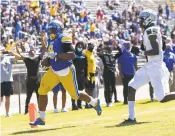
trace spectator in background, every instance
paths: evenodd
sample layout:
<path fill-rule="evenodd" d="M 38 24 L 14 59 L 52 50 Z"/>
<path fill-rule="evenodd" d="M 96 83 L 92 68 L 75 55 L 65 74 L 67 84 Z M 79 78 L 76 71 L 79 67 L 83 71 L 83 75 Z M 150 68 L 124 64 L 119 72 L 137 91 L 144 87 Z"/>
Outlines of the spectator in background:
<path fill-rule="evenodd" d="M 37 97 L 37 101 L 39 101 L 38 89 L 40 84 L 39 79 L 39 69 L 40 61 L 41 61 L 46 50 L 46 47 L 43 46 L 45 44 L 42 44 L 42 50 L 41 54 L 38 56 L 36 56 L 36 51 L 35 53 L 34 47 L 31 47 L 29 52 L 27 53 L 29 53 L 29 57 L 25 57 L 19 52 L 18 45 L 16 47 L 17 53 L 18 53 L 20 57 L 17 59 L 23 60 L 26 66 L 27 70 L 26 84 L 27 86 L 27 95 L 25 105 L 25 114 L 29 113 L 28 112 L 28 105 L 32 96 L 32 95 L 35 90 Z M 43 31 L 42 36 L 43 37 L 45 37 L 45 33 Z M 42 38 L 41 42 L 44 43 L 45 43 L 45 40 L 44 42 Z"/>
<path fill-rule="evenodd" d="M 15 20 L 15 39 L 20 39 L 21 37 L 20 36 L 20 32 L 22 29 L 22 25 L 20 20 L 18 16 L 17 16 Z"/>
<path fill-rule="evenodd" d="M 93 52 L 94 48 L 94 44 L 91 42 L 89 42 L 88 45 L 87 50 L 84 51 L 84 53 L 87 59 L 87 66 L 86 70 L 87 68 L 86 74 L 87 72 L 87 78 L 85 82 L 86 82 L 85 87 L 85 92 L 90 96 L 92 96 L 93 92 L 93 90 L 95 87 L 95 78 L 96 68 L 96 64 L 94 54 Z M 86 103 L 85 108 L 91 108 L 91 106 Z"/>
<path fill-rule="evenodd" d="M 173 75 L 173 70 L 175 62 L 175 56 L 172 52 L 172 43 L 171 39 L 167 39 L 166 47 L 163 56 L 164 54 L 164 58 L 163 61 L 165 62 L 166 66 L 168 69 L 170 73 L 169 82 L 170 92 L 171 92 L 175 91 L 174 88 L 175 90 L 174 86 Z"/>
<path fill-rule="evenodd" d="M 171 10 L 171 18 L 174 19 L 175 19 L 175 3 L 173 1 L 170 6 Z"/>
<path fill-rule="evenodd" d="M 53 97 L 54 111 L 54 113 L 58 113 L 59 111 L 57 107 L 57 99 L 58 93 L 61 89 L 62 93 L 62 108 L 61 112 L 68 112 L 68 110 L 66 108 L 66 89 L 65 91 L 61 83 L 60 83 L 52 89 L 53 91 L 53 95 L 54 93 Z"/>
<path fill-rule="evenodd" d="M 96 26 L 94 22 L 90 22 L 90 34 L 91 38 L 94 38 L 95 34 L 95 32 Z"/>
<path fill-rule="evenodd" d="M 104 88 L 104 93 L 107 107 L 112 107 L 112 96 L 114 93 L 114 101 L 116 102 L 120 102 L 117 99 L 116 84 L 115 71 L 116 73 L 116 59 L 120 57 L 122 53 L 121 49 L 118 47 L 117 46 L 118 53 L 113 56 L 112 53 L 112 48 L 109 46 L 106 47 L 106 52 L 101 52 L 99 55 L 99 56 L 101 59 L 103 63 L 104 67 L 103 72 Z"/>
<path fill-rule="evenodd" d="M 9 42 L 6 47 L 6 51 L 9 51 L 13 49 L 14 47 L 15 49 L 15 44 L 13 39 L 12 39 L 10 40 L 9 41 Z"/>
<path fill-rule="evenodd" d="M 161 16 L 163 13 L 163 8 L 160 4 L 158 8 L 158 12 Z"/>
<path fill-rule="evenodd" d="M 76 73 L 77 81 L 78 85 L 78 89 L 79 91 L 83 91 L 85 88 L 85 82 L 87 78 L 87 62 L 88 64 L 86 56 L 83 54 L 84 44 L 83 42 L 77 42 L 76 46 L 75 47 L 75 55 L 76 55 L 74 60 L 73 61 L 74 67 L 75 65 Z M 82 101 L 78 99 L 77 102 L 73 99 L 72 100 L 72 110 L 75 110 L 82 109 Z"/>
<path fill-rule="evenodd" d="M 57 9 L 56 5 L 51 4 L 50 9 L 50 14 L 53 18 L 54 17 L 57 15 Z"/>
<path fill-rule="evenodd" d="M 168 21 L 169 20 L 170 10 L 169 5 L 167 3 L 165 9 L 166 13 L 166 17 Z"/>
<path fill-rule="evenodd" d="M 44 20 L 42 26 L 42 31 L 45 31 L 48 35 L 48 25 L 47 20 Z"/>
<path fill-rule="evenodd" d="M 97 15 L 97 19 L 102 20 L 103 18 L 103 11 L 99 9 L 97 12 L 96 17 Z"/>
<path fill-rule="evenodd" d="M 137 64 L 137 60 L 136 56 L 132 53 L 131 52 L 131 44 L 130 42 L 126 42 L 125 44 L 124 42 L 124 50 L 121 56 L 119 57 L 118 62 L 118 67 L 120 75 L 122 80 L 123 86 L 123 94 L 124 100 L 123 104 L 128 104 L 128 84 L 133 77 L 135 73 L 136 70 L 138 69 Z"/>
<path fill-rule="evenodd" d="M 5 49 L 1 49 L 0 54 L 0 58 L 1 74 L 1 93 L 0 91 L 1 96 L 1 100 L 0 104 L 3 100 L 4 95 L 5 97 L 5 103 L 6 117 L 10 117 L 9 113 L 10 105 L 10 95 L 14 94 L 13 93 L 13 81 L 12 68 L 12 64 L 16 63 L 15 62 L 15 59 L 10 57 L 9 55 L 9 57 L 5 57 L 4 53 L 5 54 L 9 54 L 9 53 L 14 56 L 15 56 L 16 59 L 18 59 L 21 57 L 18 54 L 12 51 L 6 51 Z"/>

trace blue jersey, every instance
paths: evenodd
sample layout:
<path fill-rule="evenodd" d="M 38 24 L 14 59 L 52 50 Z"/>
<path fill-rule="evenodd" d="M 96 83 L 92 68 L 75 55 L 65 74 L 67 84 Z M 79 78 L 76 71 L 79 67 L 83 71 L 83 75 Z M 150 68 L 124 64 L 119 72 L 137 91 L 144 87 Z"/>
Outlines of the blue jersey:
<path fill-rule="evenodd" d="M 175 55 L 171 52 L 164 52 L 164 57 L 163 61 L 165 62 L 167 69 L 168 67 L 169 72 L 172 72 L 173 71 L 173 67 L 175 63 Z"/>
<path fill-rule="evenodd" d="M 72 38 L 71 37 L 66 35 L 60 34 L 61 35 L 57 36 L 57 38 L 53 40 L 49 39 L 48 42 L 48 46 L 47 51 L 48 49 L 48 55 L 50 54 L 57 53 L 57 54 L 61 53 L 65 53 L 63 45 L 64 46 L 71 46 L 72 40 Z M 73 61 L 72 63 L 72 60 L 67 60 L 61 59 L 54 57 L 56 58 L 50 58 L 50 60 L 51 66 L 54 71 L 58 71 L 66 68 L 72 65 Z M 66 43 L 71 43 L 69 44 Z"/>
<path fill-rule="evenodd" d="M 125 49 L 120 57 L 119 56 L 118 62 L 121 66 L 121 70 L 122 74 L 129 75 L 134 75 L 135 71 L 134 66 L 136 64 L 137 60 L 136 56 L 132 53 L 131 52 L 127 52 Z"/>

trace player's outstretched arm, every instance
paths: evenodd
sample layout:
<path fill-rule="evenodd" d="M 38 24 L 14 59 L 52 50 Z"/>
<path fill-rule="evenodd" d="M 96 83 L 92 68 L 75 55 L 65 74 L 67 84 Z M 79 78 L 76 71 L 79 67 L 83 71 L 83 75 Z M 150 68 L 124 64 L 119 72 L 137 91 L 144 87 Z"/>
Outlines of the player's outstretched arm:
<path fill-rule="evenodd" d="M 47 45 L 45 41 L 46 41 L 46 33 L 43 31 L 41 34 L 41 39 L 42 47 L 42 51 L 40 55 L 40 56 L 42 59 L 47 49 L 46 47 Z"/>

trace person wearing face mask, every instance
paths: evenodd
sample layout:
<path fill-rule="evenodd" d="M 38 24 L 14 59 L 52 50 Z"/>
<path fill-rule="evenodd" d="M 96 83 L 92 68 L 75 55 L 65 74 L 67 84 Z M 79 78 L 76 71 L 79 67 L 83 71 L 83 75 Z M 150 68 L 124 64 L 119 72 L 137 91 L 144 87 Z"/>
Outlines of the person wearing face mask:
<path fill-rule="evenodd" d="M 136 54 L 135 56 L 132 52 L 131 54 L 131 43 L 129 42 L 125 42 L 124 45 L 124 49 L 122 55 L 119 57 L 118 62 L 118 67 L 120 75 L 122 80 L 123 86 L 123 94 L 124 100 L 123 104 L 128 104 L 128 84 L 133 77 L 135 73 L 135 72 L 138 68 L 137 67 L 137 61 Z"/>
<path fill-rule="evenodd" d="M 88 45 L 87 50 L 84 51 L 84 53 L 87 59 L 87 64 L 86 69 L 87 69 L 86 71 L 87 75 L 85 86 L 85 92 L 91 96 L 92 96 L 93 92 L 93 90 L 95 87 L 95 79 L 96 67 L 96 63 L 93 51 L 94 49 L 94 44 L 91 42 L 89 42 Z M 85 108 L 91 108 L 91 106 L 87 103 L 86 102 Z"/>
<path fill-rule="evenodd" d="M 16 48 L 18 55 L 19 53 L 20 57 L 19 59 L 24 61 L 25 64 L 27 69 L 27 74 L 26 81 L 27 89 L 27 93 L 25 105 L 25 114 L 29 113 L 28 112 L 28 105 L 32 96 L 32 95 L 34 91 L 36 92 L 37 100 L 37 101 L 39 100 L 38 89 L 40 84 L 39 79 L 39 69 L 40 61 L 41 61 L 46 50 L 46 47 L 42 46 L 42 51 L 40 55 L 38 56 L 36 56 L 36 51 L 35 53 L 34 47 L 31 46 L 30 49 L 31 50 L 27 53 L 29 53 L 29 57 L 24 57 L 19 51 L 18 46 L 18 42 Z M 44 33 L 41 35 L 45 35 Z"/>
<path fill-rule="evenodd" d="M 73 61 L 74 67 L 75 65 L 76 73 L 77 81 L 78 85 L 78 89 L 79 91 L 83 91 L 85 88 L 85 80 L 87 77 L 87 59 L 85 55 L 83 54 L 84 44 L 83 42 L 77 42 L 77 43 L 75 47 L 75 55 L 76 55 L 74 60 Z M 82 101 L 78 99 L 77 101 L 73 99 L 72 100 L 72 110 L 75 110 L 82 109 Z"/>
<path fill-rule="evenodd" d="M 100 57 L 103 63 L 104 67 L 103 71 L 104 87 L 104 92 L 105 100 L 107 105 L 105 106 L 110 107 L 112 107 L 112 96 L 114 93 L 114 100 L 115 102 L 119 102 L 117 98 L 116 85 L 116 79 L 115 75 L 116 69 L 116 59 L 121 56 L 122 52 L 120 48 L 121 47 L 117 47 L 118 53 L 113 56 L 112 52 L 112 48 L 109 46 L 106 47 L 106 52 L 99 53 L 99 57 Z"/>
<path fill-rule="evenodd" d="M 172 45 L 171 41 L 167 43 L 166 42 L 166 47 L 164 52 L 163 55 L 163 61 L 165 62 L 166 66 L 168 69 L 170 73 L 169 81 L 169 85 L 170 91 L 171 92 L 175 91 L 174 89 L 174 85 L 172 84 L 174 84 L 173 79 L 173 69 L 175 62 L 175 55 L 173 54 Z"/>

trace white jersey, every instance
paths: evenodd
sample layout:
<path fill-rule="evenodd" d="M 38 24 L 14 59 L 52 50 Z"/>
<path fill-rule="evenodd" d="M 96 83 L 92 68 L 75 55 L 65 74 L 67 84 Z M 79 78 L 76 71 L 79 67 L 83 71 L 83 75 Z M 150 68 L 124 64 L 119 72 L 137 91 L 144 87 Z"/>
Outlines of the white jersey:
<path fill-rule="evenodd" d="M 153 61 L 163 61 L 163 57 L 162 42 L 162 37 L 160 29 L 158 26 L 153 26 L 151 27 L 150 27 L 144 31 L 143 39 L 143 43 L 145 47 L 146 51 L 148 51 L 152 49 L 151 42 L 150 44 L 149 36 L 155 34 L 153 35 L 157 35 L 157 39 L 159 47 L 159 54 L 157 55 L 152 56 L 148 56 L 148 62 Z"/>

